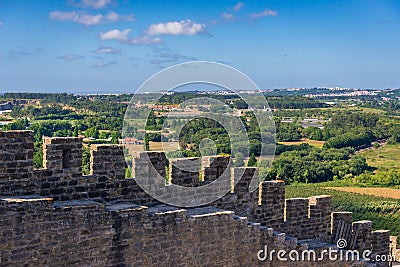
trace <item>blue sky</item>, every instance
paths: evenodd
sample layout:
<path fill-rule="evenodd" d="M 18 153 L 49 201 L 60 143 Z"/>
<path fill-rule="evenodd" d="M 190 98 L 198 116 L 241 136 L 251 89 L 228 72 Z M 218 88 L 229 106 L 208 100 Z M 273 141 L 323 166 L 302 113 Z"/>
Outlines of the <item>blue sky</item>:
<path fill-rule="evenodd" d="M 272 88 L 330 86 L 365 88 L 400 88 L 400 1 L 354 1 L 350 0 L 334 1 L 287 1 L 283 0 L 259 1 L 178 1 L 90 0 L 26 1 L 0 0 L 0 92 L 17 91 L 66 92 L 132 92 L 151 75 L 164 68 L 182 62 L 197 60 L 207 60 L 225 63 L 242 71 L 255 81 L 262 88 Z"/>

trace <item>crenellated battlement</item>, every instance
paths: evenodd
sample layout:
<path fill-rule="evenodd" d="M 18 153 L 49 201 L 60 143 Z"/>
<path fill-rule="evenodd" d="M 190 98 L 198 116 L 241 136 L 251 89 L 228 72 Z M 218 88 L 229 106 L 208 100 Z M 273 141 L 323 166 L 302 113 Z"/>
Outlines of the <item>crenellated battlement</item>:
<path fill-rule="evenodd" d="M 54 137 L 56 138 L 44 137 L 43 140 L 43 165 L 45 169 L 50 169 L 56 171 L 66 171 L 78 174 L 82 173 L 82 138 L 68 137 L 62 138 Z"/>
<path fill-rule="evenodd" d="M 351 213 L 332 212 L 331 197 L 323 195 L 306 198 L 285 199 L 284 181 L 267 181 L 260 183 L 257 190 L 250 192 L 249 187 L 253 177 L 258 177 L 258 169 L 253 167 L 230 168 L 230 156 L 214 156 L 199 158 L 167 159 L 163 152 L 137 152 L 132 155 L 132 179 L 125 179 L 125 167 L 124 147 L 120 145 L 91 145 L 90 175 L 82 175 L 82 138 L 43 138 L 44 169 L 33 169 L 33 133 L 29 131 L 0 131 L 0 196 L 0 211 L 2 235 L 0 235 L 0 265 L 20 266 L 27 263 L 41 265 L 56 265 L 62 260 L 67 265 L 95 265 L 108 266 L 140 264 L 145 265 L 165 265 L 165 261 L 173 265 L 259 265 L 256 252 L 267 244 L 271 249 L 307 249 L 311 239 L 324 247 L 344 236 L 360 250 L 372 248 L 374 253 L 389 252 L 389 231 L 372 231 L 372 222 L 352 222 Z M 162 204 L 144 192 L 136 182 L 134 177 L 153 177 L 157 173 L 166 179 L 165 186 L 172 184 L 190 187 L 196 187 L 211 183 L 224 174 L 231 182 L 231 192 L 206 207 L 182 209 Z M 191 172 L 181 169 L 190 165 Z M 314 263 L 307 262 L 304 266 L 313 266 Z M 296 263 L 292 266 L 302 266 Z"/>
<path fill-rule="evenodd" d="M 19 179 L 26 179 L 28 173 L 32 172 L 33 168 L 33 151 L 34 147 L 33 136 L 33 131 L 0 131 L 0 178 Z"/>
<path fill-rule="evenodd" d="M 56 201 L 39 196 L 26 196 L 22 197 L 0 197 L 0 218 L 2 222 L 2 232 L 10 235 L 0 245 L 0 264 L 5 266 L 38 265 L 57 266 L 61 263 L 66 265 L 93 266 L 114 266 L 140 264 L 147 266 L 159 265 L 163 266 L 169 263 L 173 265 L 198 266 L 202 265 L 263 266 L 280 266 L 277 260 L 261 262 L 255 256 L 259 250 L 264 248 L 294 250 L 301 252 L 310 248 L 310 244 L 302 242 L 300 246 L 296 239 L 288 236 L 286 234 L 250 221 L 245 217 L 237 216 L 234 212 L 211 207 L 184 209 L 163 205 L 148 207 L 128 202 L 112 203 L 101 203 L 90 200 Z M 329 261 L 325 260 L 321 262 L 289 262 L 287 266 L 320 266 Z M 345 261 L 336 266 L 353 266 L 353 261 Z M 320 247 L 327 246 L 327 243 L 319 242 Z M 366 266 L 362 263 L 356 266 Z"/>

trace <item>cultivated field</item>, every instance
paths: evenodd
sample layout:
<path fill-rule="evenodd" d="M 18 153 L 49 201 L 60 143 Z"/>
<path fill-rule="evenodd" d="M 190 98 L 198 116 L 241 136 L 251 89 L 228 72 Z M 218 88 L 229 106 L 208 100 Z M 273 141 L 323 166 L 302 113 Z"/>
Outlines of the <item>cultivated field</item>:
<path fill-rule="evenodd" d="M 387 198 L 400 199 L 400 189 L 384 188 L 364 187 L 366 188 L 360 187 L 326 187 L 326 189 L 338 190 L 338 191 L 354 193 L 367 195 L 378 196 Z"/>
<path fill-rule="evenodd" d="M 149 143 L 149 147 L 151 151 L 162 151 L 169 152 L 179 150 L 179 143 L 177 142 L 154 142 L 150 141 Z"/>
<path fill-rule="evenodd" d="M 127 144 L 126 145 L 125 143 L 125 147 L 128 149 L 129 153 L 138 152 L 144 151 L 144 145 Z"/>

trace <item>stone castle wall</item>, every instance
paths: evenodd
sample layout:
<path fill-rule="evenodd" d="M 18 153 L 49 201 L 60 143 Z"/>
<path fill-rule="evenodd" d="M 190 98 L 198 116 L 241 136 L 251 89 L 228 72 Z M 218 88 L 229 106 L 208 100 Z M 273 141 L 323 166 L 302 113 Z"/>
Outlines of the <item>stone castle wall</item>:
<path fill-rule="evenodd" d="M 214 181 L 220 175 L 230 175 L 232 191 L 206 207 L 182 209 L 161 204 L 147 194 L 136 184 L 135 179 L 125 179 L 125 164 L 123 147 L 118 145 L 91 145 L 90 175 L 82 176 L 82 140 L 78 138 L 44 138 L 44 169 L 33 169 L 33 133 L 29 131 L 0 132 L 0 196 L 0 222 L 1 226 L 0 245 L 0 266 L 42 265 L 53 266 L 65 265 L 88 266 L 194 266 L 205 265 L 218 266 L 222 265 L 243 266 L 280 266 L 281 262 L 260 262 L 257 258 L 257 251 L 267 245 L 271 249 L 294 249 L 301 251 L 315 246 L 316 241 L 321 249 L 331 244 L 340 220 L 352 223 L 352 230 L 362 233 L 355 242 L 358 249 L 371 249 L 374 253 L 389 254 L 389 233 L 385 231 L 372 231 L 372 223 L 368 221 L 352 222 L 351 213 L 332 213 L 331 196 L 319 196 L 307 198 L 284 199 L 284 183 L 280 181 L 263 182 L 255 192 L 249 192 L 249 185 L 253 175 L 258 175 L 258 168 L 229 168 L 229 158 L 223 156 L 171 160 L 167 162 L 165 155 L 160 152 L 141 152 L 132 156 L 132 176 L 151 175 L 155 171 L 166 179 L 166 187 L 169 183 L 185 186 L 200 186 Z M 329 266 L 365 266 L 366 263 L 338 262 Z M 322 266 L 320 263 L 284 263 L 282 266 Z M 178 167 L 186 164 L 198 166 L 195 172 L 181 171 Z"/>

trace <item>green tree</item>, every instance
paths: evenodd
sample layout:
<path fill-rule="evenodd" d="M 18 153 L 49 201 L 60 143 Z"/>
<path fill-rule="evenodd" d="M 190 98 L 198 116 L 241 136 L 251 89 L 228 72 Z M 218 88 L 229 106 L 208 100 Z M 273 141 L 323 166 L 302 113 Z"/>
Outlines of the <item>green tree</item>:
<path fill-rule="evenodd" d="M 78 127 L 74 127 L 73 137 L 74 135 L 74 137 L 78 137 L 79 134 Z"/>
<path fill-rule="evenodd" d="M 90 172 L 90 146 L 83 146 L 82 159 L 82 171 L 84 175 L 88 175 Z"/>
<path fill-rule="evenodd" d="M 4 131 L 13 130 L 26 130 L 26 129 L 28 125 L 28 120 L 26 119 L 20 119 L 15 122 L 7 124 L 2 126 L 2 128 Z"/>
<path fill-rule="evenodd" d="M 248 167 L 255 167 L 257 164 L 257 160 L 254 154 L 250 154 L 252 155 L 250 156 L 247 164 Z"/>
<path fill-rule="evenodd" d="M 150 150 L 149 145 L 149 138 L 147 133 L 146 132 L 144 139 L 144 147 L 145 151 L 149 151 Z"/>
<path fill-rule="evenodd" d="M 110 137 L 110 133 L 108 132 L 100 132 L 99 135 L 99 139 L 108 139 Z"/>
<path fill-rule="evenodd" d="M 245 165 L 243 155 L 240 153 L 236 153 L 235 156 L 235 161 L 233 166 L 236 167 L 243 167 Z"/>
<path fill-rule="evenodd" d="M 85 137 L 90 138 L 98 139 L 99 137 L 99 132 L 97 128 L 96 127 L 92 127 L 88 129 L 84 132 Z"/>

